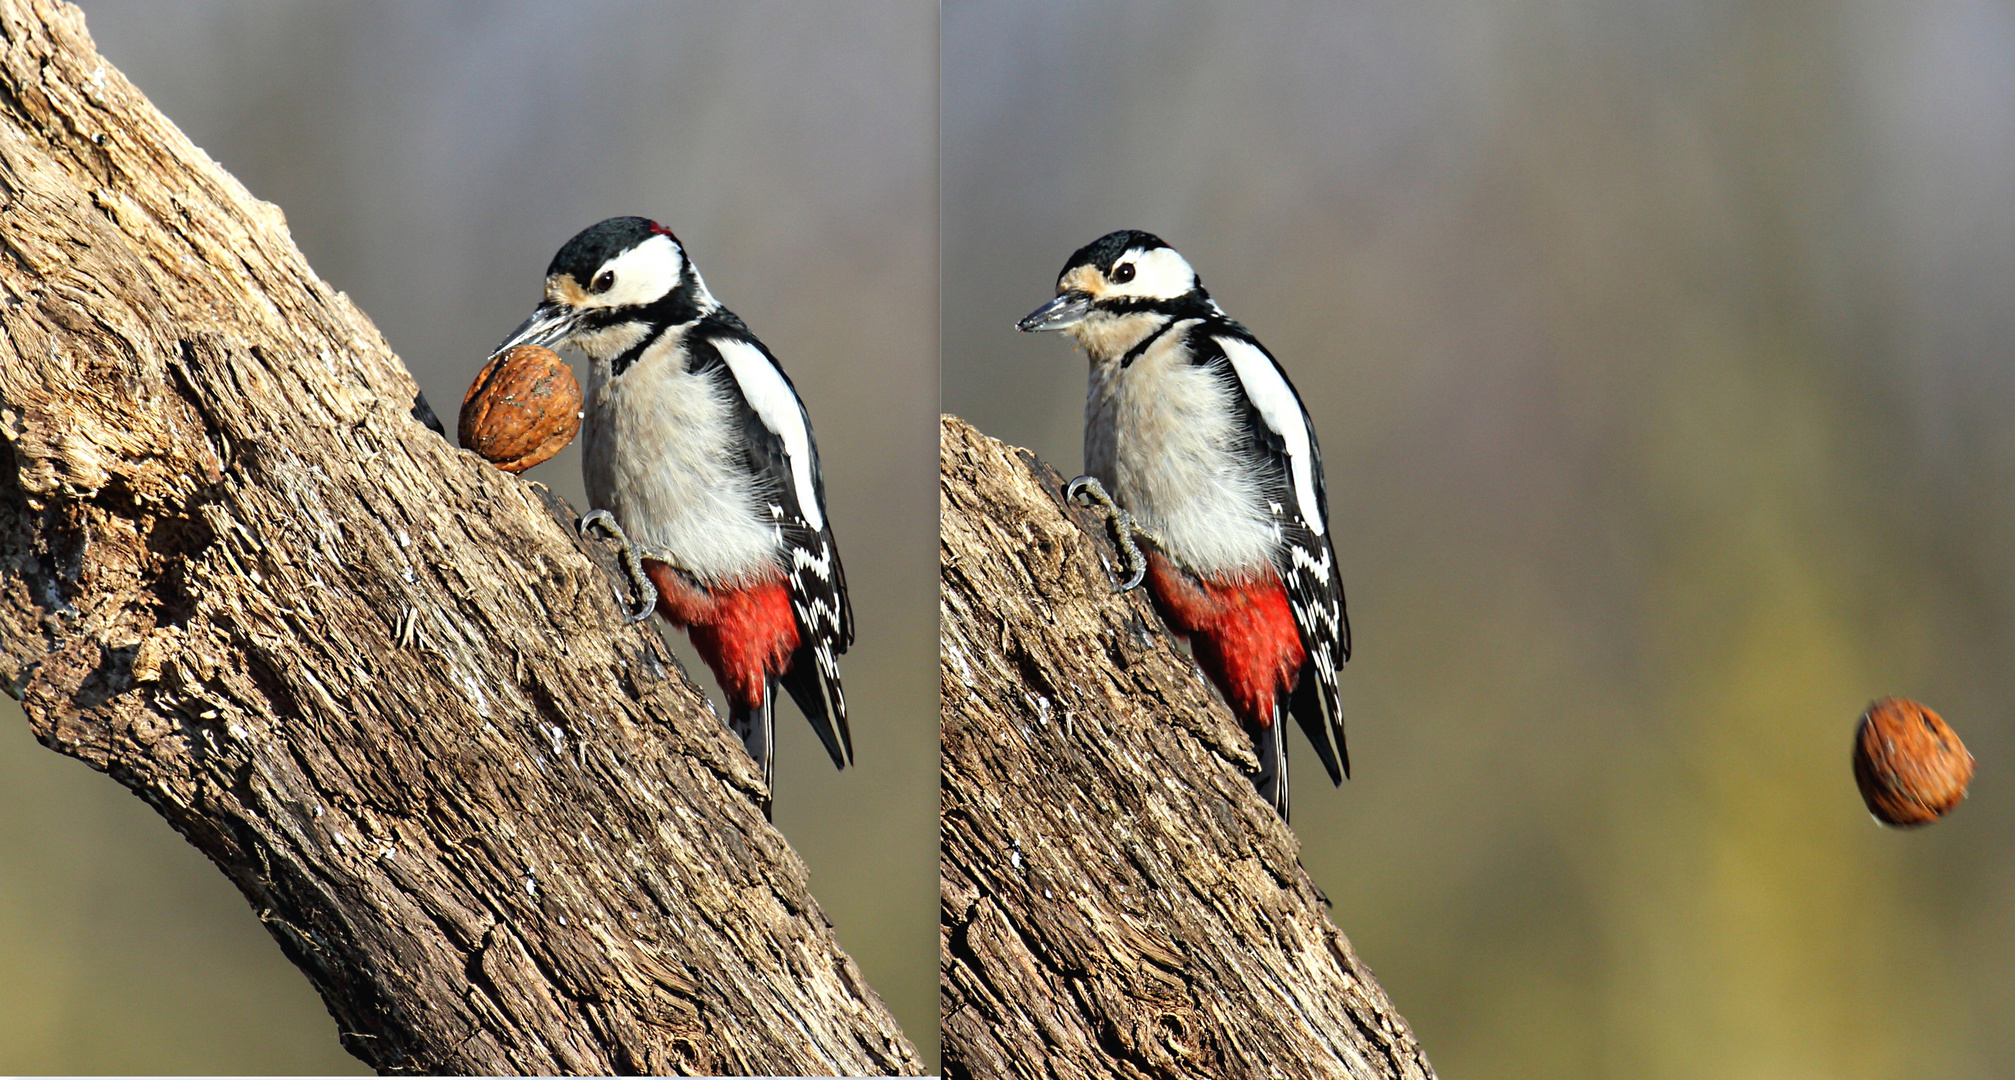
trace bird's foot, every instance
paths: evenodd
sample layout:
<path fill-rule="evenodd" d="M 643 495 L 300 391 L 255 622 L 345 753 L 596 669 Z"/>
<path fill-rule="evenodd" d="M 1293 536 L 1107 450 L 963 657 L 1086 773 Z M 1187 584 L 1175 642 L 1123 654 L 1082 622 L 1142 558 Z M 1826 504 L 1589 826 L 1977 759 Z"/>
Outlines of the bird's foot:
<path fill-rule="evenodd" d="M 618 589 L 617 598 L 626 624 L 634 624 L 648 619 L 655 608 L 657 599 L 656 589 L 643 570 L 641 558 L 614 516 L 606 510 L 595 509 L 582 516 L 578 528 L 581 535 L 586 536 L 597 531 L 617 545 L 619 558 L 638 597 L 635 606 Z"/>
<path fill-rule="evenodd" d="M 1136 538 L 1144 539 L 1153 544 L 1159 544 L 1153 534 L 1139 526 L 1129 511 L 1118 505 L 1095 477 L 1084 475 L 1071 480 L 1065 490 L 1065 501 L 1076 501 L 1083 495 L 1106 510 L 1122 557 L 1125 576 L 1115 591 L 1126 592 L 1138 587 L 1145 578 L 1148 568 L 1147 558 L 1138 545 Z"/>

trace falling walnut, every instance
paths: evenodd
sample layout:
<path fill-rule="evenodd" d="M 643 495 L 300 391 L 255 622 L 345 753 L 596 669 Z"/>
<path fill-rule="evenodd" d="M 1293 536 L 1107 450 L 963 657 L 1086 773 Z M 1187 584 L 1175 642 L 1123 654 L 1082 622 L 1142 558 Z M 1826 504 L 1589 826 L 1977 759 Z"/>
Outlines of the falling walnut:
<path fill-rule="evenodd" d="M 479 374 L 465 396 L 457 428 L 460 444 L 506 471 L 517 475 L 549 459 L 574 440 L 581 426 L 582 393 L 571 370 L 552 349 L 525 344 L 493 357 Z"/>
<path fill-rule="evenodd" d="M 1936 821 L 1963 800 L 1974 771 L 1974 760 L 1954 732 L 1934 711 L 1913 700 L 1891 697 L 1871 703 L 1859 725 L 1853 762 L 1855 778 L 1870 812 L 1882 823 L 1894 826 L 1920 826 Z"/>

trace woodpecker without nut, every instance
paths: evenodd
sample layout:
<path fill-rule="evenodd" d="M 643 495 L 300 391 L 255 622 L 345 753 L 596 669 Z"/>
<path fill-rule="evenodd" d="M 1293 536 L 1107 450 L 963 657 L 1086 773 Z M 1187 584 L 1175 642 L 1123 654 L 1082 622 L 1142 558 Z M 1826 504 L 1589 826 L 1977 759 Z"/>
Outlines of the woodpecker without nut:
<path fill-rule="evenodd" d="M 570 444 L 581 428 L 582 391 L 570 368 L 557 354 L 542 346 L 524 345 L 493 355 L 465 395 L 458 423 L 459 443 L 509 473 L 521 473 L 547 460 Z"/>
<path fill-rule="evenodd" d="M 1285 819 L 1288 812 L 1287 752 L 1280 724 L 1291 712 L 1312 743 L 1333 784 L 1349 773 L 1337 673 L 1350 654 L 1350 628 L 1329 526 L 1323 472 L 1314 427 L 1285 371 L 1253 334 L 1218 307 L 1184 257 L 1151 233 L 1119 230 L 1075 251 L 1058 277 L 1055 298 L 1018 322 L 1023 332 L 1063 331 L 1083 346 L 1091 365 L 1084 437 L 1085 475 L 1070 483 L 1069 496 L 1088 495 L 1110 509 L 1129 563 L 1122 589 L 1145 581 L 1157 610 L 1173 631 L 1188 637 L 1196 660 L 1251 736 L 1260 767 L 1253 784 Z"/>
<path fill-rule="evenodd" d="M 1938 820 L 1965 798 L 1974 770 L 1974 760 L 1951 728 L 1933 710 L 1909 699 L 1890 697 L 1871 703 L 1859 723 L 1853 760 L 1854 775 L 1868 809 L 1879 821 L 1892 826 L 1920 826 Z"/>
<path fill-rule="evenodd" d="M 784 687 L 802 710 L 838 768 L 852 762 L 851 742 L 837 661 L 854 639 L 845 580 L 826 510 L 819 459 L 808 415 L 792 383 L 771 351 L 711 294 L 672 231 L 643 217 L 616 217 L 598 223 L 566 242 L 547 267 L 544 299 L 496 351 L 500 355 L 525 345 L 579 348 L 591 361 L 585 404 L 584 480 L 592 508 L 582 526 L 598 526 L 614 536 L 648 600 L 632 618 L 647 618 L 652 610 L 686 630 L 728 699 L 729 722 L 769 784 L 773 775 L 775 690 Z"/>

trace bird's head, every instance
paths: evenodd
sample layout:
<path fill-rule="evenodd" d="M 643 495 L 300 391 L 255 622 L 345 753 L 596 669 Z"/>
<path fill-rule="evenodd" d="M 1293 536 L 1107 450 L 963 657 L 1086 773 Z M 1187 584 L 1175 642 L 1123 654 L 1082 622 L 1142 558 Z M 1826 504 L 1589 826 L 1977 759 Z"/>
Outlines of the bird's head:
<path fill-rule="evenodd" d="M 497 354 L 519 345 L 534 344 L 556 349 L 572 345 L 600 363 L 623 354 L 664 327 L 687 323 L 718 306 L 672 231 L 644 217 L 610 217 L 576 235 L 557 252 L 547 270 L 544 301 L 496 350 Z"/>
<path fill-rule="evenodd" d="M 1058 276 L 1055 298 L 1019 321 L 1016 328 L 1024 332 L 1068 331 L 1096 360 L 1125 352 L 1138 339 L 1191 309 L 1204 310 L 1214 308 L 1193 269 L 1180 254 L 1156 236 L 1135 229 L 1112 232 L 1075 251 Z"/>

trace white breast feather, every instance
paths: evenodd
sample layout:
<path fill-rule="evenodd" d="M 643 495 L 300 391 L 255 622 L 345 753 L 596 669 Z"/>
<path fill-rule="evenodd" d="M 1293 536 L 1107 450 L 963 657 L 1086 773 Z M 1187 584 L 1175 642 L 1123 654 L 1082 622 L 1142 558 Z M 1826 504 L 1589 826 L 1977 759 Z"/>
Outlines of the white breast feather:
<path fill-rule="evenodd" d="M 1266 510 L 1259 479 L 1248 470 L 1227 389 L 1208 369 L 1191 365 L 1181 345 L 1185 326 L 1178 325 L 1124 370 L 1111 360 L 1093 369 L 1086 430 L 1087 469 L 1109 486 L 1117 500 L 1160 540 L 1163 551 L 1181 565 L 1212 574 L 1253 574 L 1270 565 L 1280 534 Z"/>
<path fill-rule="evenodd" d="M 643 554 L 684 569 L 712 584 L 748 583 L 778 571 L 779 534 L 759 508 L 763 497 L 737 454 L 730 455 L 735 413 L 728 373 L 717 369 L 700 375 L 686 370 L 687 358 L 676 331 L 667 331 L 621 377 L 609 378 L 604 363 L 595 364 L 586 398 L 583 469 L 590 505 L 612 512 Z"/>

